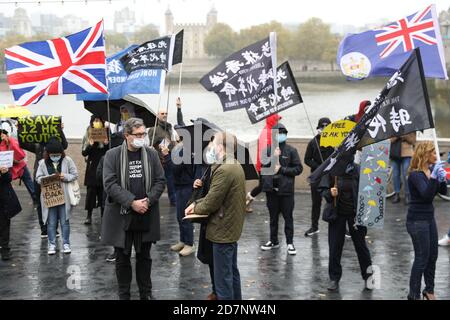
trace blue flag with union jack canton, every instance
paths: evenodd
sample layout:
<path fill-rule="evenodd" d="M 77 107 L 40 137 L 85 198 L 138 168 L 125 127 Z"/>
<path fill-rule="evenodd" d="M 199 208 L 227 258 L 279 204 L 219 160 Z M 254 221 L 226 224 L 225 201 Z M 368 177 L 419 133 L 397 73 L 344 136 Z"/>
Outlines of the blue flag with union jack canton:
<path fill-rule="evenodd" d="M 408 58 L 412 50 L 419 47 L 421 52 L 425 77 L 433 78 L 448 79 L 445 60 L 444 52 L 435 5 L 430 5 L 425 9 L 380 28 L 357 34 L 348 34 L 341 43 L 337 55 L 337 63 L 340 67 L 342 72 L 350 79 L 361 79 L 374 76 L 392 76 L 403 64 Z"/>
<path fill-rule="evenodd" d="M 25 106 L 37 102 L 45 95 L 55 95 L 85 93 L 107 93 L 106 76 L 105 51 L 103 31 L 103 21 L 99 21 L 95 26 L 68 36 L 47 41 L 29 42 L 14 46 L 5 50 L 5 61 L 7 73 L 7 80 L 12 91 L 16 104 Z"/>

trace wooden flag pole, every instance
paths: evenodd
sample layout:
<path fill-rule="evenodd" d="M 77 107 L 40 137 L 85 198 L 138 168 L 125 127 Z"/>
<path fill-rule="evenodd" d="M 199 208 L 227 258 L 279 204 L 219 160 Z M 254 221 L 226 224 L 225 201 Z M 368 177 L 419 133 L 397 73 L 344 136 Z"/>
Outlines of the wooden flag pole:
<path fill-rule="evenodd" d="M 179 78 L 178 89 L 178 97 L 181 97 L 181 88 L 182 74 L 183 64 L 181 61 L 180 66 Z"/>

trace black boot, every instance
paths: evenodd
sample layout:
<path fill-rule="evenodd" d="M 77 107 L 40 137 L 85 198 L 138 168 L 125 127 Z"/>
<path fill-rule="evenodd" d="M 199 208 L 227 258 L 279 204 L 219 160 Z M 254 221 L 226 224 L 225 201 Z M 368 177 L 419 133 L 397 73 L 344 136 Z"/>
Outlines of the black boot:
<path fill-rule="evenodd" d="M 92 221 L 92 211 L 90 211 L 92 210 L 88 211 L 87 216 L 84 222 L 85 225 L 91 225 Z"/>
<path fill-rule="evenodd" d="M 330 280 L 328 287 L 327 286 L 328 291 L 335 291 L 339 290 L 339 282 L 334 280 Z"/>
<path fill-rule="evenodd" d="M 11 257 L 10 248 L 3 248 L 0 250 L 1 258 L 4 261 L 10 260 Z"/>
<path fill-rule="evenodd" d="M 399 193 L 395 193 L 393 197 L 392 202 L 392 203 L 396 204 L 394 203 L 399 203 L 400 201 L 400 197 Z"/>

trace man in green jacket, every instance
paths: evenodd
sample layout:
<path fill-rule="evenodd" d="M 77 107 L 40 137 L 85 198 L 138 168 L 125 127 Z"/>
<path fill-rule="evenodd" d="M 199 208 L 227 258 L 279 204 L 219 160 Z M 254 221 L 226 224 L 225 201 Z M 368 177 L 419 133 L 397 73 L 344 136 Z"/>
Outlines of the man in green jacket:
<path fill-rule="evenodd" d="M 185 214 L 208 215 L 206 238 L 213 243 L 214 280 L 218 300 L 242 300 L 240 276 L 237 264 L 238 241 L 242 232 L 245 214 L 245 176 L 242 167 L 234 157 L 236 146 L 236 137 L 227 133 L 219 132 L 214 137 L 212 150 L 215 155 L 216 161 L 211 170 L 212 174 L 209 192 L 205 197 L 196 201 L 186 209 Z"/>

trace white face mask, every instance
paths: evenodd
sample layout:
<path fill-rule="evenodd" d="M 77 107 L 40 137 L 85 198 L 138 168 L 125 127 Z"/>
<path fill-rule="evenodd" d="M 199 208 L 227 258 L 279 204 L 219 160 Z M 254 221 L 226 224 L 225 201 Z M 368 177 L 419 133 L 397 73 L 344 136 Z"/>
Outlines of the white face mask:
<path fill-rule="evenodd" d="M 214 147 L 210 147 L 205 154 L 206 162 L 209 164 L 214 164 L 216 160 L 216 157 Z"/>
<path fill-rule="evenodd" d="M 132 144 L 132 146 L 138 149 L 139 149 L 145 146 L 145 139 L 143 138 L 134 138 Z"/>

